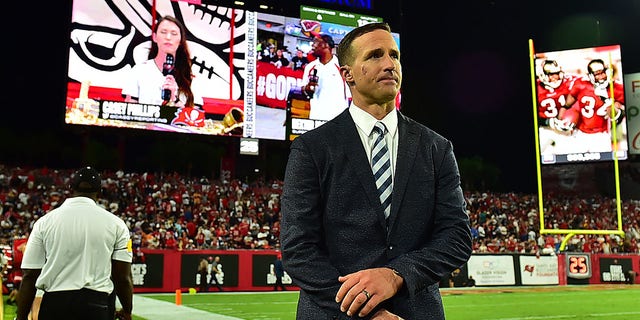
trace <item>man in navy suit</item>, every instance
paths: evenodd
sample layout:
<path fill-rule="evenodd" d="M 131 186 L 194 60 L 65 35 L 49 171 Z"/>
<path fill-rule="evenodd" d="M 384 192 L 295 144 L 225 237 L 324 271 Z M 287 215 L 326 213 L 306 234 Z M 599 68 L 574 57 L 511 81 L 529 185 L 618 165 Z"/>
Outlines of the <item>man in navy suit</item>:
<path fill-rule="evenodd" d="M 296 319 L 445 319 L 439 287 L 440 279 L 466 263 L 471 254 L 471 235 L 458 169 L 451 142 L 432 130 L 401 114 L 395 107 L 395 99 L 401 86 L 400 52 L 387 23 L 372 23 L 354 29 L 344 37 L 338 47 L 338 58 L 341 63 L 341 75 L 351 90 L 353 101 L 350 107 L 327 123 L 296 138 L 292 143 L 286 171 L 282 198 L 281 239 L 284 267 L 300 290 Z M 371 166 L 375 134 L 370 133 L 378 121 L 388 129 L 385 139 L 390 151 L 392 182 L 392 194 L 388 219 L 381 202 Z"/>

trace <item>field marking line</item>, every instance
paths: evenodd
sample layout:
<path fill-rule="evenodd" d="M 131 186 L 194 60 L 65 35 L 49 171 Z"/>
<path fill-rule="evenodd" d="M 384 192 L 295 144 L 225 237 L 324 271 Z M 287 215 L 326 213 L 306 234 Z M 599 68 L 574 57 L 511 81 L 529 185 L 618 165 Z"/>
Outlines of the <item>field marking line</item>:
<path fill-rule="evenodd" d="M 204 311 L 165 301 L 145 297 L 138 295 L 133 295 L 133 313 L 134 315 L 148 319 L 159 320 L 175 320 L 178 314 L 180 319 L 182 319 L 199 320 L 197 319 L 210 320 L 244 320 L 242 319 Z"/>

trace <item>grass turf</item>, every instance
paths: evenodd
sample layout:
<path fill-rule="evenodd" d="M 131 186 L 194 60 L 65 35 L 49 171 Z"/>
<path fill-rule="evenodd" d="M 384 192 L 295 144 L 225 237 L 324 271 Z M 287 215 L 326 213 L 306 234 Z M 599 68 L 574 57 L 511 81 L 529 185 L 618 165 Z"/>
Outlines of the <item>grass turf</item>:
<path fill-rule="evenodd" d="M 519 287 L 442 289 L 443 300 L 447 320 L 501 320 L 563 320 L 610 319 L 623 320 L 640 319 L 640 285 L 599 285 L 593 286 Z M 295 319 L 297 292 L 268 292 L 236 293 L 226 292 L 221 293 L 182 295 L 182 306 L 247 320 L 288 320 Z M 147 297 L 174 303 L 176 297 L 172 294 L 143 294 Z M 12 319 L 15 314 L 15 306 L 4 306 L 4 319 Z M 133 320 L 153 320 L 135 316 Z M 175 320 L 181 319 L 179 314 L 175 314 Z"/>

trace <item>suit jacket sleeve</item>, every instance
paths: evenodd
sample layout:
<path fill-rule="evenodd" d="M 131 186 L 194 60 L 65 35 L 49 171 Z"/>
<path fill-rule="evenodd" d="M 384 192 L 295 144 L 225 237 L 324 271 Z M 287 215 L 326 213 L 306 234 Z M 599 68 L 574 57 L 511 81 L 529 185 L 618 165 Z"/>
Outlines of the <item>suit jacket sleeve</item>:
<path fill-rule="evenodd" d="M 335 301 L 335 296 L 340 286 L 338 280 L 339 272 L 329 261 L 328 253 L 323 241 L 323 214 L 320 206 L 321 194 L 318 170 L 308 146 L 303 143 L 303 139 L 296 138 L 292 143 L 286 170 L 282 199 L 281 236 L 281 242 L 283 242 L 283 260 L 284 268 L 292 278 L 295 284 L 308 293 L 323 310 L 332 310 L 337 314 L 341 313 L 338 305 Z"/>

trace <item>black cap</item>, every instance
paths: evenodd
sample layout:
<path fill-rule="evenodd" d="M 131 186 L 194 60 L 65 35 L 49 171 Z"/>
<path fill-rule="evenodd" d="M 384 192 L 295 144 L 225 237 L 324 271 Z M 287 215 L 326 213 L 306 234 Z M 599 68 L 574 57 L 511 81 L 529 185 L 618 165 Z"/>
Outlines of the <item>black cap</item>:
<path fill-rule="evenodd" d="M 80 169 L 76 171 L 72 179 L 71 187 L 75 191 L 84 193 L 88 193 L 99 192 L 101 188 L 101 178 L 99 172 L 92 168 L 88 166 Z"/>
<path fill-rule="evenodd" d="M 335 43 L 333 39 L 330 35 L 327 34 L 323 34 L 318 37 L 320 38 L 329 45 L 330 48 L 334 48 L 335 47 Z"/>

